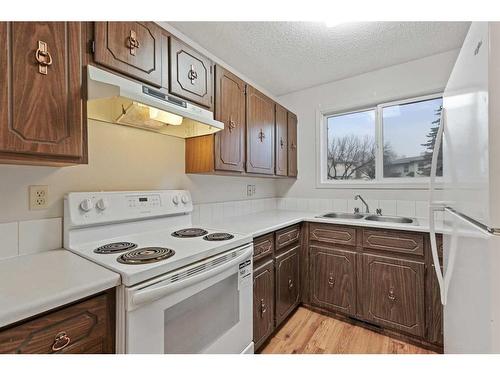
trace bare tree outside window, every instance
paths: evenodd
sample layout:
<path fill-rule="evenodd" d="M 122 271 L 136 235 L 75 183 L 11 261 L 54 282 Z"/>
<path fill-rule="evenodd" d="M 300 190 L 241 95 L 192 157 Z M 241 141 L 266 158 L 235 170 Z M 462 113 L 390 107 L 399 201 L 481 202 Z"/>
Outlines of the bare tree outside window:
<path fill-rule="evenodd" d="M 329 117 L 327 124 L 327 178 L 331 180 L 371 180 L 375 178 L 375 153 L 376 149 L 375 136 L 375 110 L 369 110 L 360 112 L 352 113 Z"/>

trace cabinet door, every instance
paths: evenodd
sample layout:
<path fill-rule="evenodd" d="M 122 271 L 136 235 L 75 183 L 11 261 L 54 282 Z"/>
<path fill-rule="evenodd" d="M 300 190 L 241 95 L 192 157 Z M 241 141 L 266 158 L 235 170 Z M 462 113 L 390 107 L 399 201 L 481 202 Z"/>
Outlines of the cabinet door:
<path fill-rule="evenodd" d="M 215 118 L 224 123 L 224 129 L 215 134 L 215 169 L 220 170 L 244 172 L 245 144 L 245 83 L 233 74 L 218 66 L 216 68 L 216 81 Z"/>
<path fill-rule="evenodd" d="M 363 295 L 362 300 L 364 318 L 377 324 L 419 336 L 423 336 L 424 332 L 424 280 L 425 268 L 424 263 L 420 262 L 363 254 L 362 259 L 362 291 Z"/>
<path fill-rule="evenodd" d="M 315 305 L 329 310 L 338 311 L 352 315 L 356 314 L 356 254 L 350 251 L 311 246 L 310 251 L 311 277 L 311 302 Z"/>
<path fill-rule="evenodd" d="M 287 127 L 288 119 L 288 113 L 286 109 L 276 103 L 276 142 L 275 146 L 276 160 L 276 175 L 287 176 L 288 172 L 288 125 Z"/>
<path fill-rule="evenodd" d="M 94 56 L 95 62 L 102 65 L 150 84 L 158 87 L 162 87 L 162 32 L 158 25 L 150 22 L 95 22 L 95 51 Z"/>
<path fill-rule="evenodd" d="M 0 330 L 0 354 L 84 354 L 115 353 L 114 338 L 115 329 L 112 318 L 115 314 L 114 307 L 114 290 L 109 292 L 63 308 L 4 330 Z"/>
<path fill-rule="evenodd" d="M 274 330 L 274 270 L 273 261 L 271 260 L 254 270 L 253 283 L 253 339 L 256 351 L 261 346 Z"/>
<path fill-rule="evenodd" d="M 212 71 L 212 62 L 207 58 L 175 38 L 171 37 L 170 40 L 170 93 L 184 98 L 200 105 L 211 108 L 212 106 L 212 90 L 213 86 Z"/>
<path fill-rule="evenodd" d="M 33 156 L 35 160 L 39 156 L 45 157 L 77 159 L 84 155 L 84 121 L 82 117 L 82 106 L 81 87 L 82 77 L 81 24 L 77 22 L 1 22 L 0 27 L 0 41 L 6 50 L 0 56 L 0 153 L 15 155 Z"/>
<path fill-rule="evenodd" d="M 298 175 L 297 158 L 297 118 L 295 114 L 288 112 L 288 176 L 292 177 L 296 177 Z"/>
<path fill-rule="evenodd" d="M 279 325 L 293 310 L 299 304 L 299 265 L 298 252 L 300 246 L 297 246 L 277 257 L 276 258 L 276 325 Z"/>
<path fill-rule="evenodd" d="M 247 172 L 251 173 L 270 174 L 274 174 L 274 141 L 275 121 L 274 102 L 269 98 L 252 87 L 248 85 L 247 95 Z"/>

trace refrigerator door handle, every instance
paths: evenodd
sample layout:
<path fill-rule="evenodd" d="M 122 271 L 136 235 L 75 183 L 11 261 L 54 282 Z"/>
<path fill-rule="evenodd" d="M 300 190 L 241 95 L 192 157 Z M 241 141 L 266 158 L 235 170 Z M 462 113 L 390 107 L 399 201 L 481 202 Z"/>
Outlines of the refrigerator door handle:
<path fill-rule="evenodd" d="M 445 109 L 443 106 L 441 113 L 440 125 L 437 133 L 432 156 L 429 183 L 429 225 L 431 249 L 434 267 L 436 274 L 438 283 L 440 290 L 441 304 L 446 305 L 446 297 L 443 274 L 441 270 L 437 248 L 436 234 L 435 229 L 435 212 L 444 210 L 444 205 L 440 202 L 434 201 L 434 191 L 438 157 L 440 150 L 444 129 Z"/>

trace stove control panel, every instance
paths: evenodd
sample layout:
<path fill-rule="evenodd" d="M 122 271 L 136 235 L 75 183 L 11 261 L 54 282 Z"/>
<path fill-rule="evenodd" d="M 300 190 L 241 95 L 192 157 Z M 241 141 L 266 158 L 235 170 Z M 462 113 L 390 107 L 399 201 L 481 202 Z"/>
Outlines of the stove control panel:
<path fill-rule="evenodd" d="M 139 191 L 117 192 L 82 192 L 70 193 L 66 195 L 64 203 L 64 217 L 65 225 L 72 227 L 84 226 L 133 220 L 163 216 L 170 216 L 190 213 L 193 209 L 193 206 L 189 192 L 181 190 L 162 190 L 160 191 Z"/>

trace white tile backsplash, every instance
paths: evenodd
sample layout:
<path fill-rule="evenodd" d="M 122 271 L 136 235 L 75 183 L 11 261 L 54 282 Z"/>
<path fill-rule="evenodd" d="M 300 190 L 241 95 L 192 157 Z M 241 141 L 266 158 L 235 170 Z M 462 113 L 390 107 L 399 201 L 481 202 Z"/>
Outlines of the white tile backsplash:
<path fill-rule="evenodd" d="M 428 208 L 429 206 L 427 201 L 415 201 L 415 217 L 420 218 L 428 218 L 429 213 Z"/>
<path fill-rule="evenodd" d="M 10 223 L 0 223 L 0 237 L 1 241 L 0 248 L 0 259 L 10 258 L 18 255 L 18 222 L 12 222 Z"/>
<path fill-rule="evenodd" d="M 19 222 L 19 255 L 24 255 L 48 250 L 57 249 L 62 247 L 62 218 L 51 218 L 53 219 L 48 219 L 24 221 Z"/>
<path fill-rule="evenodd" d="M 337 212 L 348 212 L 348 200 L 346 199 L 334 199 L 333 202 L 333 210 Z"/>
<path fill-rule="evenodd" d="M 396 200 L 396 212 L 398 216 L 413 217 L 415 217 L 415 201 Z"/>
<path fill-rule="evenodd" d="M 393 215 L 397 215 L 396 201 L 394 200 L 379 200 L 378 209 L 379 207 L 382 211 L 382 215 L 389 215 L 387 216 Z"/>

